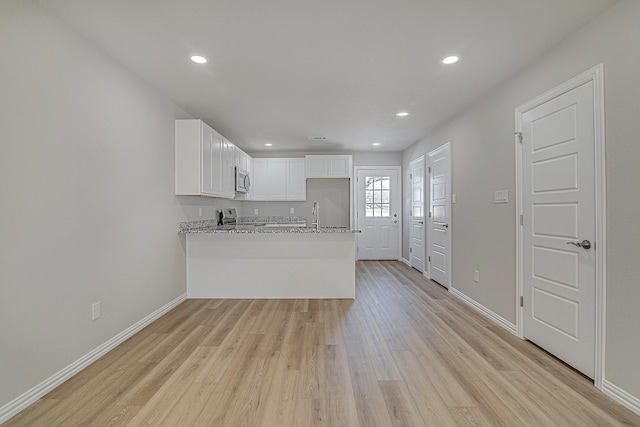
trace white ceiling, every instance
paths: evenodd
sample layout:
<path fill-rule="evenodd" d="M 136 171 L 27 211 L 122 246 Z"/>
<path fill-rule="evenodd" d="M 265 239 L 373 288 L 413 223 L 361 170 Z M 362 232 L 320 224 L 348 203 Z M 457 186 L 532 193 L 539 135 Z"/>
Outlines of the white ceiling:
<path fill-rule="evenodd" d="M 449 119 L 482 95 L 613 4 L 616 0 L 40 0 L 38 2 L 195 117 L 202 119 L 246 151 L 390 151 L 403 150 Z M 438 60 L 450 53 L 458 53 L 462 59 L 453 66 L 442 66 Z M 188 59 L 194 52 L 208 57 L 209 63 L 197 66 Z M 327 136 L 327 142 L 308 142 L 308 136 Z M 398 111 L 410 111 L 409 117 L 395 117 Z"/>

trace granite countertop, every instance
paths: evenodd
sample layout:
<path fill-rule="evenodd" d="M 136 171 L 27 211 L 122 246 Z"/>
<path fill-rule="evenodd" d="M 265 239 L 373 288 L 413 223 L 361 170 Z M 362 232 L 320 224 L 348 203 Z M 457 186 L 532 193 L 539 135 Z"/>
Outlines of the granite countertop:
<path fill-rule="evenodd" d="M 360 230 L 352 230 L 347 227 L 321 227 L 317 230 L 313 227 L 299 226 L 305 222 L 291 219 L 300 217 L 269 217 L 264 220 L 257 219 L 253 221 L 244 221 L 233 227 L 227 226 L 218 226 L 216 220 L 201 220 L 182 222 L 178 223 L 178 233 L 183 234 L 206 233 L 233 234 L 247 234 L 262 233 L 266 234 L 299 233 L 360 233 Z M 280 221 L 265 221 L 270 218 L 280 218 Z"/>

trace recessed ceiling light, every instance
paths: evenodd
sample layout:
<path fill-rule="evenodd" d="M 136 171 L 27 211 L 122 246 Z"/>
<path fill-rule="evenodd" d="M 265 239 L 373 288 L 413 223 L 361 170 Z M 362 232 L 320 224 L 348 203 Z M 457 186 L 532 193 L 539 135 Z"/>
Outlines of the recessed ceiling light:
<path fill-rule="evenodd" d="M 272 143 L 265 143 L 264 145 L 268 147 L 271 147 L 272 145 Z"/>
<path fill-rule="evenodd" d="M 192 55 L 190 59 L 194 62 L 199 64 L 203 64 L 207 62 L 207 60 L 205 57 L 198 55 Z"/>
<path fill-rule="evenodd" d="M 445 65 L 450 65 L 456 63 L 460 59 L 459 56 L 455 55 L 451 55 L 446 57 L 441 60 L 441 63 Z"/>
<path fill-rule="evenodd" d="M 372 143 L 373 146 L 379 146 L 382 144 L 378 143 Z"/>
<path fill-rule="evenodd" d="M 409 115 L 409 113 L 407 112 L 400 112 L 396 113 L 396 116 L 399 117 L 404 117 Z"/>

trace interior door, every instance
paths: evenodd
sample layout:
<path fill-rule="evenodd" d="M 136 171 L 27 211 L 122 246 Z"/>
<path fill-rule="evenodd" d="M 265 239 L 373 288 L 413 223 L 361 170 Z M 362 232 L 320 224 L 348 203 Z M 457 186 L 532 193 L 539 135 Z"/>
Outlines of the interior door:
<path fill-rule="evenodd" d="M 536 343 L 593 379 L 595 368 L 595 176 L 593 81 L 589 81 L 524 113 L 522 117 L 522 187 L 523 219 L 523 336 Z"/>
<path fill-rule="evenodd" d="M 424 180 L 425 174 L 424 159 L 424 155 L 412 161 L 410 164 L 411 201 L 410 220 L 410 266 L 424 273 L 425 265 L 425 249 L 424 245 L 425 221 Z"/>
<path fill-rule="evenodd" d="M 357 238 L 358 260 L 400 260 L 401 224 L 401 198 L 399 181 L 400 169 L 396 168 L 374 169 L 358 168 L 356 177 L 357 227 L 361 232 Z"/>
<path fill-rule="evenodd" d="M 450 288 L 450 269 L 451 259 L 450 255 L 451 239 L 451 208 L 450 197 L 451 175 L 450 142 L 429 153 L 429 181 L 430 185 L 429 234 L 429 277 L 446 288 Z"/>

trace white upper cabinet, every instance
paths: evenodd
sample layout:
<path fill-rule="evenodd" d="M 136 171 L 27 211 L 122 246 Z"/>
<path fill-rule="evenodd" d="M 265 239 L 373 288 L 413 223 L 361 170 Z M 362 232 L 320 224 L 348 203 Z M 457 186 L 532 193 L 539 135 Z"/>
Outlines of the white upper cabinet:
<path fill-rule="evenodd" d="M 352 155 L 306 155 L 306 178 L 351 178 L 352 170 Z"/>
<path fill-rule="evenodd" d="M 221 164 L 222 184 L 222 196 L 226 198 L 233 198 L 235 194 L 235 145 L 226 139 L 223 140 Z"/>
<path fill-rule="evenodd" d="M 235 194 L 235 200 L 250 200 L 251 196 L 250 195 L 252 191 L 251 184 L 251 180 L 253 179 L 252 164 L 252 158 L 246 153 L 238 147 L 236 145 L 235 150 L 234 160 L 235 158 L 234 166 L 249 173 L 249 180 L 250 184 L 247 192 L 239 192 Z M 234 171 L 234 180 L 235 178 L 235 169 Z M 235 180 L 234 183 L 235 186 Z"/>
<path fill-rule="evenodd" d="M 233 198 L 235 194 L 234 171 L 234 145 L 201 120 L 191 119 L 187 120 L 176 120 L 175 125 L 175 195 L 197 195 L 214 197 Z"/>
<path fill-rule="evenodd" d="M 302 201 L 306 200 L 305 164 L 303 158 L 294 159 L 276 158 L 252 158 L 253 166 L 251 200 L 268 201 Z"/>
<path fill-rule="evenodd" d="M 242 150 L 236 146 L 235 149 L 235 166 L 243 170 L 248 171 L 249 169 L 248 162 L 248 158 L 249 160 L 250 156 Z"/>
<path fill-rule="evenodd" d="M 287 177 L 287 200 L 297 200 L 302 201 L 306 200 L 306 175 L 305 158 L 292 158 L 290 159 L 286 159 Z"/>

